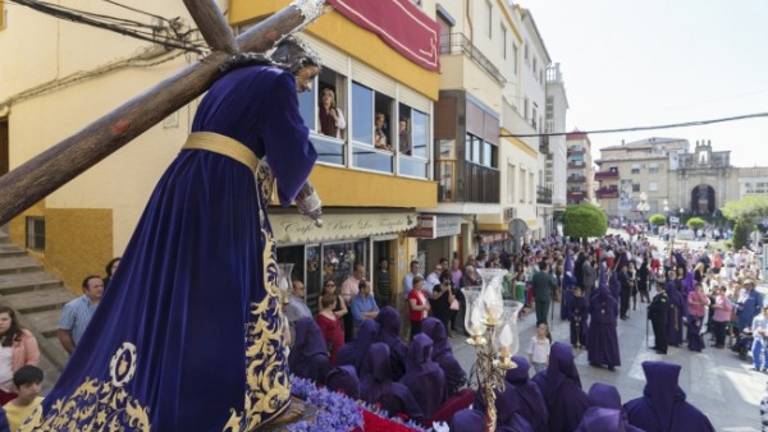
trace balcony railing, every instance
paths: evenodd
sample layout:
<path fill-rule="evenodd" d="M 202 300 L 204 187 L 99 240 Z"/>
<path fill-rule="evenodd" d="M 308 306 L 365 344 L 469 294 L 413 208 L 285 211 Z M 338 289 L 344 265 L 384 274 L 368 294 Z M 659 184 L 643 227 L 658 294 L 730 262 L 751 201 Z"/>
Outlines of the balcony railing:
<path fill-rule="evenodd" d="M 580 169 L 585 167 L 586 165 L 583 161 L 573 162 L 575 161 L 570 161 L 567 166 L 568 168 L 575 169 Z"/>
<path fill-rule="evenodd" d="M 552 190 L 553 189 L 541 186 L 537 186 L 537 203 L 542 204 L 552 204 Z"/>
<path fill-rule="evenodd" d="M 582 175 L 572 175 L 567 178 L 567 182 L 570 183 L 582 183 L 586 181 L 586 177 Z"/>
<path fill-rule="evenodd" d="M 595 180 L 614 180 L 619 178 L 619 174 L 617 170 L 610 170 L 606 171 L 600 171 L 595 173 Z"/>
<path fill-rule="evenodd" d="M 440 53 L 446 55 L 457 55 L 464 54 L 472 60 L 481 68 L 494 78 L 500 84 L 505 84 L 506 80 L 501 72 L 463 33 L 458 32 L 456 33 L 451 33 L 448 38 L 441 38 L 440 43 Z"/>
<path fill-rule="evenodd" d="M 603 199 L 618 198 L 619 192 L 617 187 L 605 187 L 603 188 L 599 188 L 596 192 L 596 197 L 599 199 Z"/>
<path fill-rule="evenodd" d="M 580 191 L 569 191 L 567 194 L 567 202 L 570 204 L 576 203 L 577 204 L 584 200 L 586 196 L 584 192 Z"/>
<path fill-rule="evenodd" d="M 500 178 L 498 170 L 469 162 L 465 161 L 438 161 L 438 189 L 440 202 L 454 202 L 499 203 L 500 197 Z"/>

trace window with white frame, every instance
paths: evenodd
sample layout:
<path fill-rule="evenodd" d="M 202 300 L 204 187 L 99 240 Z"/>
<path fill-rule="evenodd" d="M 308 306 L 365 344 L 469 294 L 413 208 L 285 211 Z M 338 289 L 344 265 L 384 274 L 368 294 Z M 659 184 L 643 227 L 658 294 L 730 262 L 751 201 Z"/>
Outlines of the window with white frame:
<path fill-rule="evenodd" d="M 633 164 L 631 167 L 631 174 L 640 174 L 640 172 L 641 168 L 639 164 Z"/>
<path fill-rule="evenodd" d="M 537 108 L 534 106 L 532 109 L 531 124 L 534 129 L 537 129 Z"/>
<path fill-rule="evenodd" d="M 529 62 L 529 47 L 527 42 L 528 41 L 524 42 L 524 59 L 527 65 Z"/>
<path fill-rule="evenodd" d="M 493 26 L 493 8 L 492 4 L 490 0 L 485 0 L 486 10 L 486 20 L 488 31 L 488 38 L 492 40 L 493 34 L 492 30 Z"/>
<path fill-rule="evenodd" d="M 429 114 L 411 107 L 403 103 L 399 103 L 399 113 L 398 136 L 400 152 L 398 159 L 399 163 L 399 174 L 415 177 L 426 178 L 427 174 L 429 158 L 430 126 Z"/>
<path fill-rule="evenodd" d="M 535 180 L 534 173 L 530 172 L 532 173 L 529 173 L 529 192 L 528 199 L 529 203 L 533 203 L 533 198 L 535 195 Z"/>
<path fill-rule="evenodd" d="M 650 174 L 657 174 L 659 171 L 659 167 L 658 163 L 652 163 L 648 165 L 649 173 Z"/>
<path fill-rule="evenodd" d="M 525 121 L 527 122 L 529 118 L 529 101 L 527 97 L 525 98 L 524 99 L 524 114 L 523 116 Z"/>
<path fill-rule="evenodd" d="M 391 143 L 391 134 L 390 124 L 392 117 L 393 99 L 357 82 L 352 82 L 352 89 L 352 166 L 375 171 L 393 173 L 393 155 Z"/>
<path fill-rule="evenodd" d="M 641 187 L 639 183 L 633 183 L 632 187 L 632 191 L 635 192 L 639 192 L 641 191 Z"/>
<path fill-rule="evenodd" d="M 526 181 L 526 170 L 521 168 L 519 172 L 520 173 L 520 177 L 519 186 L 520 187 L 519 194 L 519 200 L 520 204 L 525 202 L 526 186 L 525 187 Z"/>
<path fill-rule="evenodd" d="M 514 203 L 515 191 L 515 176 L 516 174 L 515 169 L 515 165 L 508 163 L 507 170 L 507 202 L 511 204 Z"/>
<path fill-rule="evenodd" d="M 340 165 L 345 165 L 345 157 L 344 146 L 348 128 L 347 121 L 348 110 L 346 106 L 347 80 L 345 76 L 329 68 L 323 68 L 312 87 L 311 91 L 299 93 L 298 97 L 300 114 L 310 131 L 310 138 L 313 143 L 318 154 L 318 161 L 331 164 Z"/>
<path fill-rule="evenodd" d="M 500 25 L 501 33 L 501 37 L 502 57 L 503 59 L 507 59 L 507 30 L 503 23 Z"/>
<path fill-rule="evenodd" d="M 516 75 L 519 71 L 518 67 L 519 55 L 519 50 L 517 45 L 514 41 L 512 45 L 513 49 L 513 70 Z"/>
<path fill-rule="evenodd" d="M 649 182 L 648 186 L 648 190 L 651 192 L 655 192 L 658 191 L 658 183 L 656 182 Z"/>

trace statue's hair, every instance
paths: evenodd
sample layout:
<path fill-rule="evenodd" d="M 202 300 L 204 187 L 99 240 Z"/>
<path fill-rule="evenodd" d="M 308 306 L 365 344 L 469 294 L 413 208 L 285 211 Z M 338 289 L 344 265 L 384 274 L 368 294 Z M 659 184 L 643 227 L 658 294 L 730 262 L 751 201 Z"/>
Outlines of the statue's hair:
<path fill-rule="evenodd" d="M 295 73 L 304 67 L 309 66 L 323 67 L 320 57 L 311 47 L 301 40 L 293 36 L 287 36 L 282 40 L 268 53 L 254 53 L 252 52 L 240 53 L 234 55 L 220 67 L 221 73 L 226 73 L 237 68 L 256 65 L 273 66 Z"/>

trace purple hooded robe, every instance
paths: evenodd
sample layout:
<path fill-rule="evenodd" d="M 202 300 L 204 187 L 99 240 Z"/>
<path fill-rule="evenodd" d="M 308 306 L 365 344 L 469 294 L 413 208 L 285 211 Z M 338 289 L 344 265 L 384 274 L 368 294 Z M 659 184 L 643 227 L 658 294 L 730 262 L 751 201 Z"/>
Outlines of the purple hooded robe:
<path fill-rule="evenodd" d="M 446 398 L 455 394 L 467 381 L 467 375 L 453 354 L 451 346 L 447 338 L 446 331 L 443 323 L 434 317 L 430 317 L 422 322 L 422 332 L 428 336 L 433 340 L 432 360 L 438 364 L 445 374 Z"/>
<path fill-rule="evenodd" d="M 361 395 L 363 400 L 372 404 L 379 404 L 392 415 L 405 414 L 412 419 L 422 419 L 423 415 L 419 406 L 414 397 L 407 387 L 393 380 L 390 364 L 390 354 L 388 346 L 384 343 L 378 342 L 371 345 L 363 363 L 363 371 L 360 380 Z"/>
<path fill-rule="evenodd" d="M 360 395 L 360 383 L 354 367 L 348 365 L 333 368 L 328 374 L 326 378 L 326 385 L 330 390 L 342 393 L 353 399 L 359 399 Z"/>
<path fill-rule="evenodd" d="M 356 338 L 352 341 L 344 344 L 337 353 L 336 358 L 336 366 L 350 365 L 354 366 L 356 371 L 360 371 L 363 360 L 371 344 L 375 342 L 379 331 L 379 324 L 373 320 L 364 320 L 358 330 Z"/>
<path fill-rule="evenodd" d="M 667 321 L 667 344 L 673 346 L 681 346 L 683 339 L 683 319 L 686 309 L 686 302 L 683 298 L 674 281 L 667 281 L 665 288 L 669 301 L 669 313 Z"/>
<path fill-rule="evenodd" d="M 685 401 L 686 395 L 678 385 L 678 378 L 681 369 L 680 365 L 659 361 L 647 361 L 642 363 L 647 382 L 642 397 L 627 402 L 623 407 L 631 424 L 648 432 L 671 432 L 675 431 L 698 432 L 714 432 L 715 430 L 706 415 L 689 403 Z"/>
<path fill-rule="evenodd" d="M 295 339 L 289 355 L 289 368 L 292 373 L 300 377 L 311 379 L 321 384 L 325 382 L 325 378 L 330 368 L 330 360 L 326 345 L 322 333 L 315 321 L 311 318 L 304 317 L 294 322 L 294 331 Z"/>
<path fill-rule="evenodd" d="M 573 432 L 580 422 L 584 413 L 589 406 L 587 395 L 582 391 L 580 379 L 574 361 L 573 353 L 570 346 L 556 341 L 552 346 L 550 353 L 550 362 L 547 369 L 538 373 L 533 379 L 542 391 L 549 413 L 549 432 Z"/>
<path fill-rule="evenodd" d="M 604 365 L 610 368 L 621 365 L 616 325 L 617 325 L 618 306 L 617 301 L 609 292 L 605 285 L 601 285 L 598 291 L 592 298 L 590 302 L 590 314 L 589 331 L 587 336 L 588 350 L 588 360 L 590 364 L 597 365 Z"/>
<path fill-rule="evenodd" d="M 431 354 L 433 342 L 425 333 L 420 333 L 415 336 L 409 347 L 406 365 L 406 372 L 400 382 L 408 388 L 414 396 L 422 411 L 425 418 L 431 418 L 436 411 L 440 408 L 445 399 L 445 376 L 439 365 L 431 360 Z"/>
<path fill-rule="evenodd" d="M 515 356 L 511 359 L 517 364 L 517 368 L 512 369 L 507 371 L 505 378 L 508 383 L 511 384 L 520 401 L 519 406 L 518 413 L 527 420 L 535 432 L 544 432 L 548 431 L 548 410 L 540 389 L 535 383 L 529 380 L 530 363 L 523 356 Z"/>
<path fill-rule="evenodd" d="M 400 315 L 397 310 L 390 306 L 384 306 L 380 311 L 376 319 L 379 324 L 379 332 L 376 341 L 386 343 L 389 348 L 393 380 L 398 381 L 405 374 L 405 362 L 407 354 L 407 346 L 400 337 L 400 325 L 401 327 Z"/>
<path fill-rule="evenodd" d="M 585 413 L 577 432 L 604 432 L 613 431 L 642 432 L 642 430 L 628 424 L 625 414 L 622 409 L 621 398 L 617 389 L 613 386 L 600 383 L 594 383 L 590 389 L 588 395 L 591 406 Z"/>

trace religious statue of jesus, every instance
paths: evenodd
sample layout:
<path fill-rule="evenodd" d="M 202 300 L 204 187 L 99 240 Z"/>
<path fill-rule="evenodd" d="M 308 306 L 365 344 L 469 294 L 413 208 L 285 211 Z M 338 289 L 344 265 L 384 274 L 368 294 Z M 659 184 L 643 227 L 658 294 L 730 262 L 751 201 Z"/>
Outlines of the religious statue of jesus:
<path fill-rule="evenodd" d="M 321 202 L 305 185 L 317 157 L 299 111 L 297 91 L 307 90 L 320 69 L 320 61 L 313 52 L 297 40 L 289 38 L 281 42 L 270 57 L 237 54 L 200 103 L 187 142 L 158 183 L 124 253 L 119 271 L 115 274 L 89 326 L 58 382 L 40 407 L 21 428 L 26 431 L 80 431 L 84 430 L 234 432 L 251 431 L 283 414 L 289 405 L 290 392 L 283 322 L 278 297 L 276 251 L 267 211 L 275 180 L 280 201 L 285 207 L 296 200 L 301 212 L 318 220 Z"/>

